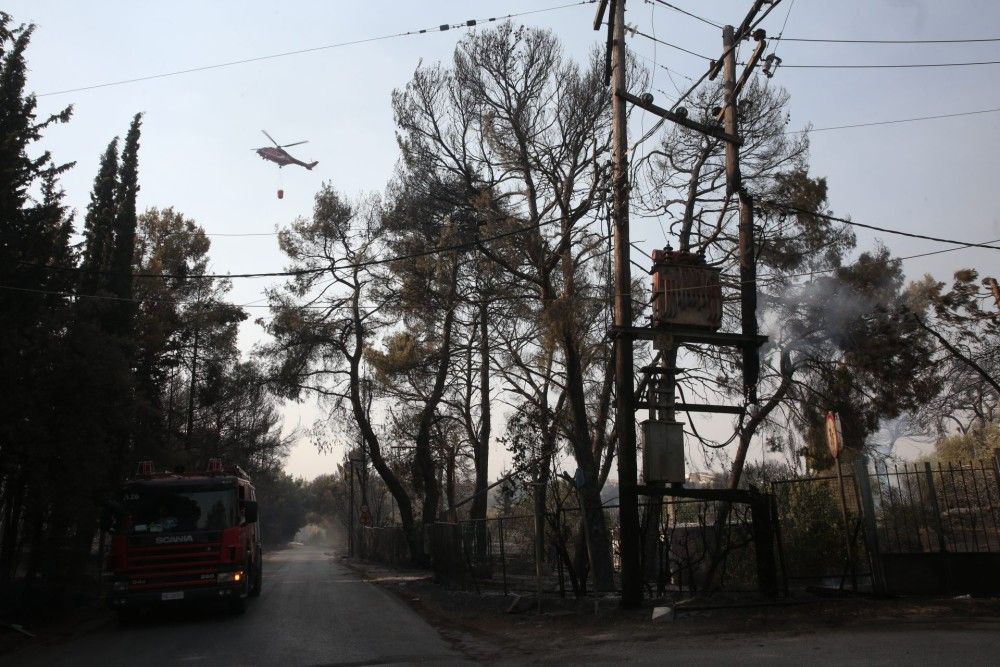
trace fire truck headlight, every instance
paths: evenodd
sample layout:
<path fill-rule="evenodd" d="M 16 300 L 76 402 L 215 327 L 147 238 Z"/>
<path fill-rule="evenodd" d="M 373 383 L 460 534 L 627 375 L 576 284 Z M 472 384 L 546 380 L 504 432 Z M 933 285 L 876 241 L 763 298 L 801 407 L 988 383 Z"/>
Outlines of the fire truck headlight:
<path fill-rule="evenodd" d="M 243 571 L 238 570 L 236 571 L 218 573 L 217 578 L 217 583 L 237 583 L 243 580 L 244 576 Z"/>

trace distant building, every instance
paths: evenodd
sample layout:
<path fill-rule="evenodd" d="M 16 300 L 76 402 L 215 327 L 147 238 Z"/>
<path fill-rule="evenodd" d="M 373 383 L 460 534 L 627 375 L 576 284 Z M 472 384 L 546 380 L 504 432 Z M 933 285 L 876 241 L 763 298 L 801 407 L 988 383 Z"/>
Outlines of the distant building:
<path fill-rule="evenodd" d="M 685 486 L 692 488 L 715 488 L 723 486 L 725 482 L 725 478 L 722 473 L 707 471 L 696 471 L 687 473 L 686 477 Z"/>

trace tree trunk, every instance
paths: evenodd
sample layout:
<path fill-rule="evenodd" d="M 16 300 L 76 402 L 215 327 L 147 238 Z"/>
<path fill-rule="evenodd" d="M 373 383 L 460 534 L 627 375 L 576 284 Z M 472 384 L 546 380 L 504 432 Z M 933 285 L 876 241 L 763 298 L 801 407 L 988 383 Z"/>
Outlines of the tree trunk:
<path fill-rule="evenodd" d="M 454 298 L 457 290 L 458 274 L 458 263 L 455 259 L 450 278 L 449 292 L 447 299 L 447 309 L 442 327 L 440 354 L 434 385 L 421 413 L 415 443 L 415 462 L 423 482 L 424 499 L 422 513 L 424 525 L 433 524 L 437 519 L 437 509 L 440 498 L 440 488 L 436 480 L 436 468 L 431 449 L 431 429 L 436 411 L 444 392 L 452 355 L 451 344 L 454 315 Z"/>
<path fill-rule="evenodd" d="M 490 356 L 488 310 L 485 300 L 479 303 L 479 339 L 480 373 L 479 382 L 480 412 L 480 427 L 474 445 L 475 486 L 474 491 L 475 496 L 471 504 L 470 519 L 482 521 L 486 519 L 488 503 L 489 441 L 491 433 L 490 376 Z"/>
<path fill-rule="evenodd" d="M 16 564 L 17 541 L 20 525 L 21 511 L 25 492 L 26 482 L 26 475 L 22 472 L 5 495 L 6 495 L 0 527 L 2 534 L 0 541 L 0 584 L 7 583 L 13 580 Z"/>
<path fill-rule="evenodd" d="M 594 457 L 587 419 L 585 390 L 581 369 L 581 362 L 575 341 L 569 331 L 564 331 L 563 344 L 566 357 L 567 378 L 566 382 L 572 422 L 571 443 L 577 463 L 584 479 L 579 489 L 583 514 L 584 527 L 588 533 L 595 587 L 598 591 L 614 590 L 614 575 L 610 542 L 601 499 L 598 471 Z"/>

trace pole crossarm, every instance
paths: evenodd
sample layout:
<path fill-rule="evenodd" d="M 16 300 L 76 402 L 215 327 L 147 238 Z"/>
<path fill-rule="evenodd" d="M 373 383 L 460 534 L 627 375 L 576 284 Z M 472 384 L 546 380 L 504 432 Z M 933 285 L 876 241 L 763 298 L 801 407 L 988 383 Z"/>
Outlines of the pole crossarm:
<path fill-rule="evenodd" d="M 690 119 L 683 115 L 665 109 L 651 102 L 644 101 L 640 98 L 624 91 L 621 96 L 627 101 L 649 112 L 688 128 L 708 135 L 740 147 L 744 143 L 739 137 L 727 133 L 720 127 L 711 126 Z"/>
<path fill-rule="evenodd" d="M 748 335 L 736 333 L 725 333 L 687 327 L 624 327 L 612 326 L 611 331 L 612 336 L 616 337 L 626 335 L 633 339 L 640 340 L 655 340 L 664 336 L 670 336 L 676 344 L 706 344 L 719 346 L 740 347 L 750 344 L 760 346 L 767 342 L 768 337 L 761 335 Z"/>

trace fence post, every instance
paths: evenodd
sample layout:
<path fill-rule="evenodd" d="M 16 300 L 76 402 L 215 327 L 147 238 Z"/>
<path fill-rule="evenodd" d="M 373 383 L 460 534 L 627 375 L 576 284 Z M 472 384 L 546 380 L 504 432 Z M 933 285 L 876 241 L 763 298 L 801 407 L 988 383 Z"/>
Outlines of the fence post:
<path fill-rule="evenodd" d="M 929 501 L 935 518 L 938 535 L 939 551 L 944 554 L 947 551 L 943 523 L 933 478 L 931 462 L 927 461 L 924 464 L 924 472 L 929 491 Z"/>
<path fill-rule="evenodd" d="M 999 488 L 1000 486 L 1000 448 L 995 448 L 993 451 L 993 459 L 994 471 L 997 482 Z"/>
<path fill-rule="evenodd" d="M 771 489 L 768 495 L 770 499 L 771 520 L 774 532 L 777 560 L 781 577 L 782 593 L 786 598 L 789 594 L 788 579 L 788 575 L 786 566 L 782 533 L 778 507 L 777 496 L 774 492 L 772 484 Z"/>
<path fill-rule="evenodd" d="M 774 497 L 769 494 L 753 493 L 753 499 L 750 505 L 752 526 L 753 530 L 759 589 L 762 594 L 768 597 L 776 597 L 778 593 L 774 546 L 774 534 L 772 520 L 774 513 L 772 509 Z"/>
<path fill-rule="evenodd" d="M 499 547 L 502 570 L 504 597 L 508 595 L 508 584 L 506 567 L 505 544 L 505 536 L 503 522 L 503 516 L 498 517 L 498 525 Z"/>
<path fill-rule="evenodd" d="M 886 595 L 886 586 L 881 561 L 876 523 L 875 511 L 868 469 L 868 459 L 864 456 L 858 456 L 853 462 L 853 471 L 861 502 L 861 511 L 866 545 L 869 556 L 872 578 L 873 592 L 877 595 Z"/>

